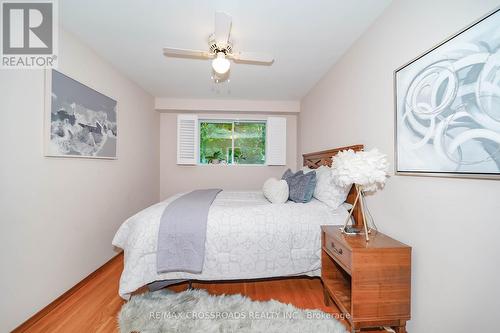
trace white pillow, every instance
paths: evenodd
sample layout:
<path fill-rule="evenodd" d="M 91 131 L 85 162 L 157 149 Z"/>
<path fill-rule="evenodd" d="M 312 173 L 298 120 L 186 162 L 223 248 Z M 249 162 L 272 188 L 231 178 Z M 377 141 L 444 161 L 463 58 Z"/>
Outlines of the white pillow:
<path fill-rule="evenodd" d="M 304 174 L 306 174 L 312 171 L 317 171 L 314 169 L 312 169 L 306 166 L 305 166 L 300 170 L 302 170 Z"/>
<path fill-rule="evenodd" d="M 337 208 L 344 203 L 350 190 L 351 186 L 343 187 L 336 185 L 333 181 L 331 170 L 331 168 L 327 166 L 322 166 L 315 170 L 316 172 L 316 176 L 317 182 L 315 190 L 313 196 L 320 201 L 326 204 L 333 209 Z"/>
<path fill-rule="evenodd" d="M 269 178 L 264 184 L 262 190 L 265 197 L 272 203 L 284 203 L 288 200 L 289 194 L 289 188 L 287 182 L 284 180 L 278 180 L 274 178 Z"/>

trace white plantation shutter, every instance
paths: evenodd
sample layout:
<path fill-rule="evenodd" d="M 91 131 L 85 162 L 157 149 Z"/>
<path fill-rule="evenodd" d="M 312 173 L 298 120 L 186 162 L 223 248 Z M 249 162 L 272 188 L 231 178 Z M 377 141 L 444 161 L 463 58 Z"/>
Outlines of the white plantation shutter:
<path fill-rule="evenodd" d="M 197 164 L 198 148 L 198 119 L 197 115 L 189 115 L 177 115 L 177 164 L 189 164 L 187 165 Z"/>
<path fill-rule="evenodd" d="M 286 165 L 286 118 L 282 117 L 270 117 L 267 119 L 266 130 L 266 165 Z"/>

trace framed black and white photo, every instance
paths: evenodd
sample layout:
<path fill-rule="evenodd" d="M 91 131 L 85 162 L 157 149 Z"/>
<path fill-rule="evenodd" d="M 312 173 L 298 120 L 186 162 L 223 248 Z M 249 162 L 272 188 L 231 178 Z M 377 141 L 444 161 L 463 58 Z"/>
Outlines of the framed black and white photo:
<path fill-rule="evenodd" d="M 117 123 L 117 102 L 93 89 L 55 70 L 47 70 L 45 77 L 45 111 L 46 115 L 45 138 L 45 155 L 57 157 L 77 157 L 111 159 L 117 159 L 117 138 L 118 134 Z"/>
<path fill-rule="evenodd" d="M 500 10 L 498 9 L 427 52 L 396 70 L 394 74 L 395 96 L 395 128 L 396 174 L 402 174 L 440 176 L 456 176 L 476 178 L 500 178 Z"/>

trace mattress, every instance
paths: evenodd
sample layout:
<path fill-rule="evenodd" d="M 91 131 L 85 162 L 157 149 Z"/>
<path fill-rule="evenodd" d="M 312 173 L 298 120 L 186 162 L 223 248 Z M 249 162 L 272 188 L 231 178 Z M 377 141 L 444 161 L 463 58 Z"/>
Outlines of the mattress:
<path fill-rule="evenodd" d="M 272 204 L 263 196 L 262 192 L 249 192 L 221 191 L 213 202 L 208 214 L 205 256 L 202 273 L 196 274 L 181 272 L 157 273 L 156 251 L 160 219 L 166 206 L 182 194 L 175 195 L 136 214 L 124 222 L 116 233 L 112 243 L 124 250 L 124 268 L 120 280 L 119 293 L 122 298 L 128 299 L 131 293 L 139 288 L 155 281 L 168 280 L 218 280 L 251 279 L 305 275 L 310 276 L 320 276 L 321 238 L 320 225 L 328 225 L 343 224 L 347 215 L 347 210 L 342 206 L 334 210 L 316 199 L 306 204 L 290 202 L 283 204 Z"/>

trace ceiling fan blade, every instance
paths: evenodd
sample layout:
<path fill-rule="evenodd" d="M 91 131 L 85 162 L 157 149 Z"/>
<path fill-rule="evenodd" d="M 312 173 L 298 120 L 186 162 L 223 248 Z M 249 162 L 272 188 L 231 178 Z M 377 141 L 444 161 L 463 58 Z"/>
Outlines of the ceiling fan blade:
<path fill-rule="evenodd" d="M 181 49 L 176 48 L 172 48 L 166 47 L 168 48 L 163 48 L 163 53 L 165 56 L 176 57 L 197 58 L 211 58 L 214 56 L 208 52 L 199 50 Z"/>
<path fill-rule="evenodd" d="M 236 62 L 247 63 L 260 64 L 264 64 L 271 65 L 274 61 L 274 57 L 270 55 L 260 53 L 248 52 L 237 52 L 229 55 L 227 56 L 231 58 Z"/>
<path fill-rule="evenodd" d="M 229 39 L 232 21 L 231 16 L 226 13 L 222 12 L 216 12 L 215 15 L 215 32 L 214 32 L 216 43 L 219 45 L 225 46 L 228 43 Z"/>

